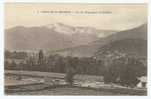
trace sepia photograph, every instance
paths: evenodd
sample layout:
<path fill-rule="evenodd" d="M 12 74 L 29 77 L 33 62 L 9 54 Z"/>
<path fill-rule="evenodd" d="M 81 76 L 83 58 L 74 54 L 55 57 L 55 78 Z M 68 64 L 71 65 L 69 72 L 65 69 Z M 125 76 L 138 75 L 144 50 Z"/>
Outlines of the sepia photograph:
<path fill-rule="evenodd" d="M 148 27 L 147 3 L 134 4 L 100 4 L 82 3 L 84 4 L 76 3 L 75 4 L 69 3 L 5 3 L 4 8 L 5 23 L 4 36 L 4 95 L 19 95 L 23 96 L 30 95 L 47 95 L 52 96 L 63 95 L 72 96 L 70 95 L 83 96 L 147 96 L 148 83 L 147 80 L 148 77 L 147 72 L 148 68 L 147 63 L 147 25 Z"/>

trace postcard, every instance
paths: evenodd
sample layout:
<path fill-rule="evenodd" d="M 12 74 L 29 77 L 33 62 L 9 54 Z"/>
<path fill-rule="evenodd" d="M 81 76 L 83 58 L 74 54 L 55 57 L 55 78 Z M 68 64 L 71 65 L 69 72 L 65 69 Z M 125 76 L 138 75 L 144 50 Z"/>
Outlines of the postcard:
<path fill-rule="evenodd" d="M 118 4 L 84 3 L 5 3 L 4 8 L 5 8 L 4 15 L 5 16 L 4 43 L 4 95 L 48 95 L 52 96 L 63 95 L 72 96 L 70 95 L 81 96 L 146 96 L 148 87 L 147 76 L 148 78 L 147 71 L 147 28 L 148 24 L 147 3 Z"/>

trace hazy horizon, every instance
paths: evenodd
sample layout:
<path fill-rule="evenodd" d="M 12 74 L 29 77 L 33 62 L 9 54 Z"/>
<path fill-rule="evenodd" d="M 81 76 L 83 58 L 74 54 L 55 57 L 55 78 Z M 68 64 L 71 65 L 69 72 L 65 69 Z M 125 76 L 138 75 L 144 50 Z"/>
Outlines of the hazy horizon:
<path fill-rule="evenodd" d="M 30 26 L 22 25 L 18 25 L 6 28 L 4 29 L 7 30 L 12 28 L 21 27 L 27 28 L 40 27 L 48 27 L 48 29 L 50 24 L 45 24 L 47 25 L 36 25 Z M 98 30 L 110 30 L 112 29 L 99 29 L 95 27 L 91 26 L 92 27 L 85 25 L 87 26 L 82 25 L 84 26 L 79 26 L 67 25 L 71 27 L 76 27 L 74 28 L 80 27 L 84 27 L 82 28 L 87 27 L 94 28 Z M 133 29 L 141 26 L 145 24 L 147 24 L 147 22 L 143 23 L 137 26 L 134 26 L 134 27 L 122 30 L 112 30 L 113 31 L 118 31 L 116 32 L 123 31 Z M 52 25 L 57 24 L 62 22 L 57 22 L 53 24 L 50 25 Z M 63 23 L 62 24 L 66 25 L 68 24 Z"/>

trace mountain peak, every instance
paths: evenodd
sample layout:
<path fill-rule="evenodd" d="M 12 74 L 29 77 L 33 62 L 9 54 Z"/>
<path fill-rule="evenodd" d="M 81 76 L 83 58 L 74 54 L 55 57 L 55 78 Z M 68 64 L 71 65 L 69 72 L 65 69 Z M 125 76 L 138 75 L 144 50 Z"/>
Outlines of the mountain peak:
<path fill-rule="evenodd" d="M 98 36 L 96 37 L 102 38 L 107 36 L 113 33 L 115 33 L 115 31 L 111 30 L 100 30 L 93 27 L 85 26 L 72 26 L 64 24 L 60 22 L 52 24 L 45 25 L 47 26 L 45 27 L 47 27 L 54 30 L 54 31 L 64 34 L 73 36 L 71 35 L 80 35 L 78 34 L 87 35 L 93 35 L 91 36 L 96 35 Z"/>

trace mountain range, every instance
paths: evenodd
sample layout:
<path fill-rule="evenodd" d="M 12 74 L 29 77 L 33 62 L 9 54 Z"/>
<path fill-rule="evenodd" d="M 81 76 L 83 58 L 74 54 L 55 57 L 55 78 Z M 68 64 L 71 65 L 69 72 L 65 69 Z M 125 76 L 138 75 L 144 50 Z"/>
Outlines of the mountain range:
<path fill-rule="evenodd" d="M 81 57 L 85 56 L 88 57 L 98 55 L 104 51 L 119 51 L 128 54 L 135 55 L 141 57 L 146 57 L 147 55 L 147 24 L 144 24 L 135 28 L 122 31 L 115 33 L 112 34 L 108 36 L 92 42 L 87 44 L 87 45 L 78 46 L 76 47 L 70 48 L 59 50 L 58 49 L 57 53 L 65 55 L 69 54 L 68 52 L 72 51 L 72 54 L 76 56 Z"/>
<path fill-rule="evenodd" d="M 5 30 L 5 49 L 14 50 L 37 50 L 41 49 L 48 50 L 54 50 L 63 49 L 76 46 L 87 44 L 93 41 L 99 40 L 99 39 L 107 36 L 112 34 L 113 33 L 117 32 L 113 30 L 101 30 L 91 27 L 78 27 L 66 25 L 62 23 L 57 23 L 55 24 L 49 24 L 44 26 L 30 27 L 19 26 L 8 29 Z"/>
<path fill-rule="evenodd" d="M 124 53 L 128 55 L 131 55 L 143 58 L 147 58 L 147 24 L 144 24 L 140 26 L 133 29 L 128 30 L 124 31 L 121 31 L 116 34 L 110 35 L 112 36 L 107 37 L 108 43 L 102 46 L 97 50 L 96 55 L 100 55 L 98 54 L 104 52 L 108 51 L 113 52 L 118 51 L 120 53 Z"/>
<path fill-rule="evenodd" d="M 96 55 L 100 55 L 103 51 L 119 51 L 123 53 L 139 56 L 144 57 L 148 56 L 147 55 L 147 24 L 143 24 L 137 27 L 130 29 L 121 31 L 109 30 L 102 30 L 91 27 L 72 26 L 61 23 L 57 23 L 55 24 L 49 24 L 44 26 L 34 27 L 29 27 L 19 26 L 8 29 L 5 30 L 5 49 L 12 50 L 37 50 L 42 49 L 47 50 L 49 54 L 60 54 L 65 56 L 68 55 L 73 55 L 79 57 L 88 57 Z"/>

